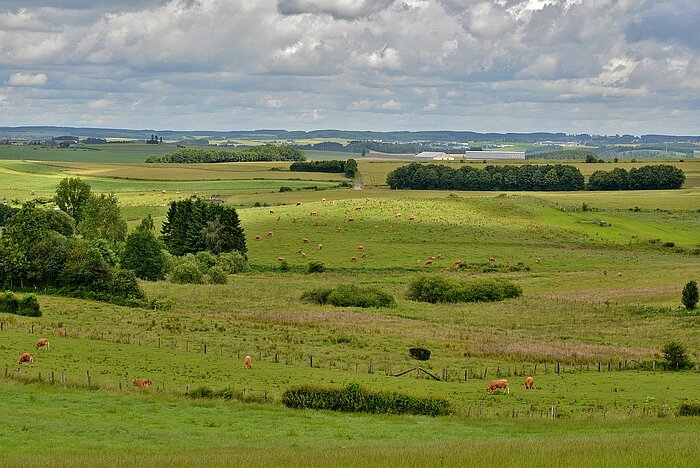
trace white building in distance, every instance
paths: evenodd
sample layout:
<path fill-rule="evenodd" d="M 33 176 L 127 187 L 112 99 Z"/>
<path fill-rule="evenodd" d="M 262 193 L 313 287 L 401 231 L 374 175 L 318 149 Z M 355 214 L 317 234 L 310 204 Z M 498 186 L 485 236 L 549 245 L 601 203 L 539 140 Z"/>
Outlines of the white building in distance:
<path fill-rule="evenodd" d="M 416 159 L 423 160 L 454 160 L 454 157 L 450 156 L 443 152 L 430 152 L 426 151 L 417 154 L 413 157 Z"/>
<path fill-rule="evenodd" d="M 464 159 L 473 160 L 489 160 L 493 159 L 504 160 L 525 160 L 525 152 L 509 152 L 487 151 L 466 151 L 464 155 Z"/>

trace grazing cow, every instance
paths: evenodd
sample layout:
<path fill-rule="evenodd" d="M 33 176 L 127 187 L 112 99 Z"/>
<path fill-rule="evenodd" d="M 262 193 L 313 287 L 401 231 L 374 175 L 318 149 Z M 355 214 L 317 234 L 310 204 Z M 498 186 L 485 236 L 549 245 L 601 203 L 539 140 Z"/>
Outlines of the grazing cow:
<path fill-rule="evenodd" d="M 284 257 L 278 256 L 277 259 L 280 263 L 281 262 L 285 261 Z"/>
<path fill-rule="evenodd" d="M 149 379 L 144 379 L 138 378 L 140 379 L 134 379 L 133 381 L 133 385 L 140 388 L 150 388 L 153 382 Z"/>
<path fill-rule="evenodd" d="M 307 254 L 306 253 L 302 251 L 301 253 L 300 251 L 300 255 L 305 258 L 307 257 Z"/>
<path fill-rule="evenodd" d="M 489 257 L 488 260 L 488 262 L 494 262 L 496 261 L 494 257 Z"/>
<path fill-rule="evenodd" d="M 456 260 L 455 262 L 454 260 L 454 264 L 457 268 L 458 267 L 463 263 L 462 260 Z"/>
<path fill-rule="evenodd" d="M 365 198 L 365 201 L 368 202 L 370 201 L 370 198 L 366 197 L 368 198 Z"/>
<path fill-rule="evenodd" d="M 357 250 L 364 250 L 364 246 L 360 245 L 358 245 L 357 248 Z"/>
<path fill-rule="evenodd" d="M 256 235 L 255 238 L 255 240 L 260 240 L 261 238 L 261 236 L 260 235 Z"/>
<path fill-rule="evenodd" d="M 605 276 L 607 276 L 607 272 L 605 269 L 603 272 L 604 277 Z"/>
<path fill-rule="evenodd" d="M 395 216 L 395 218 L 399 218 L 403 216 L 402 215 L 401 213 L 396 213 Z"/>
<path fill-rule="evenodd" d="M 415 216 L 410 216 L 409 219 L 409 221 L 415 221 Z"/>
<path fill-rule="evenodd" d="M 320 214 L 316 211 L 313 211 L 309 214 L 312 216 L 317 216 Z"/>
<path fill-rule="evenodd" d="M 366 253 L 364 253 L 360 256 L 363 258 L 367 258 L 368 256 L 368 254 Z"/>
<path fill-rule="evenodd" d="M 321 243 L 318 244 L 318 249 L 321 250 L 322 250 L 323 246 L 323 244 Z"/>
<path fill-rule="evenodd" d="M 525 389 L 529 390 L 532 389 L 533 389 L 534 384 L 534 380 L 532 377 L 528 376 L 525 380 Z"/>
<path fill-rule="evenodd" d="M 30 353 L 23 353 L 20 357 L 18 361 L 18 365 L 22 365 L 23 363 L 28 362 L 31 368 L 32 366 L 33 368 L 33 355 Z"/>
<path fill-rule="evenodd" d="M 445 270 L 445 271 L 449 272 L 447 271 L 451 271 L 452 270 L 448 267 L 446 267 Z"/>
<path fill-rule="evenodd" d="M 271 214 L 275 214 L 275 211 L 272 209 L 270 209 L 269 212 Z"/>
<path fill-rule="evenodd" d="M 66 331 L 65 329 L 61 329 L 60 331 L 59 329 L 59 336 L 62 337 L 66 337 Z"/>
<path fill-rule="evenodd" d="M 250 369 L 252 369 L 252 359 L 250 355 L 246 355 L 244 359 L 244 362 L 245 368 Z"/>
<path fill-rule="evenodd" d="M 273 236 L 273 232 L 271 231 L 267 233 L 268 238 L 269 237 L 272 237 Z"/>
<path fill-rule="evenodd" d="M 541 262 L 541 258 L 539 257 L 536 258 L 536 263 L 540 264 L 539 263 Z"/>
<path fill-rule="evenodd" d="M 357 257 L 356 256 L 352 256 L 351 259 L 352 262 L 357 261 Z"/>
<path fill-rule="evenodd" d="M 355 206 L 354 209 L 356 211 L 361 211 L 363 208 L 363 206 L 357 205 L 359 206 Z"/>
<path fill-rule="evenodd" d="M 48 349 L 49 351 L 50 347 L 48 339 L 44 338 L 40 338 L 35 345 L 35 347 L 37 350 L 43 347 L 46 347 L 47 351 Z"/>
<path fill-rule="evenodd" d="M 425 264 L 427 265 L 431 265 L 433 264 L 433 260 L 428 259 Z"/>
<path fill-rule="evenodd" d="M 496 389 L 505 389 L 506 393 L 509 394 L 509 384 L 507 379 L 498 379 L 500 380 L 495 380 L 491 381 L 489 385 L 486 389 L 486 393 L 490 393 Z"/>
<path fill-rule="evenodd" d="M 296 201 L 296 206 L 301 206 L 302 204 L 301 200 L 300 202 L 299 200 L 297 203 Z"/>
<path fill-rule="evenodd" d="M 322 198 L 321 200 L 322 202 L 326 202 L 326 198 Z"/>
<path fill-rule="evenodd" d="M 437 257 L 439 260 L 443 260 L 444 259 L 444 255 L 440 253 L 440 255 L 439 253 Z"/>
<path fill-rule="evenodd" d="M 338 232 L 341 232 L 341 228 L 337 227 L 339 228 L 336 228 L 337 233 Z"/>
<path fill-rule="evenodd" d="M 354 222 L 355 220 L 355 219 L 351 217 L 352 218 L 348 218 L 347 221 L 350 222 Z"/>
<path fill-rule="evenodd" d="M 306 244 L 310 243 L 310 240 L 307 238 L 302 238 L 302 242 Z"/>
<path fill-rule="evenodd" d="M 622 278 L 623 277 L 623 273 L 621 272 L 617 272 L 617 276 L 618 278 Z"/>

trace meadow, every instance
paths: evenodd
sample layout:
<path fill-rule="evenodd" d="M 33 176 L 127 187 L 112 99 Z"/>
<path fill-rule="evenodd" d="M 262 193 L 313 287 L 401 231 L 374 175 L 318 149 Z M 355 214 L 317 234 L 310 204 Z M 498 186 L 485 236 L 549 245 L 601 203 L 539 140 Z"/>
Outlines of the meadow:
<path fill-rule="evenodd" d="M 248 240 L 250 272 L 229 276 L 227 285 L 177 285 L 165 281 L 141 283 L 148 296 L 168 301 L 166 309 L 149 310 L 40 294 L 43 317 L 29 318 L 0 314 L 0 445 L 2 466 L 125 464 L 146 461 L 153 464 L 350 465 L 456 465 L 529 461 L 533 464 L 644 466 L 677 465 L 700 456 L 698 417 L 675 417 L 678 404 L 700 400 L 698 369 L 679 372 L 662 371 L 661 346 L 672 339 L 685 343 L 696 363 L 700 358 L 700 316 L 680 308 L 680 289 L 700 272 L 700 163 L 674 162 L 686 172 L 687 184 L 682 190 L 650 192 L 423 192 L 387 190 L 383 177 L 400 163 L 360 160 L 361 190 L 336 187 L 344 179 L 327 174 L 288 173 L 280 163 L 256 163 L 154 167 L 121 159 L 44 161 L 16 156 L 0 162 L 0 198 L 21 200 L 50 196 L 62 177 L 80 175 L 98 192 L 115 192 L 131 225 L 149 213 L 162 221 L 168 201 L 193 195 L 220 195 L 237 209 Z M 298 384 L 344 385 L 353 381 L 372 389 L 446 398 L 455 410 L 449 417 L 366 415 L 284 409 L 279 400 L 284 390 Z M 406 298 L 409 283 L 422 274 L 456 279 L 507 278 L 524 288 L 522 297 L 497 303 L 421 304 Z M 373 285 L 395 296 L 397 307 L 382 309 L 340 308 L 301 302 L 303 291 L 341 284 Z M 234 401 L 192 400 L 185 392 L 200 386 L 235 389 Z M 31 350 L 38 337 L 49 337 L 52 350 L 36 350 L 34 367 L 16 368 L 18 353 Z M 511 380 L 511 394 L 485 394 L 487 382 L 499 376 Z M 492 263 L 503 269 L 522 263 L 524 271 L 482 273 L 478 266 Z M 407 352 L 414 345 L 432 350 L 430 361 L 415 361 Z M 152 378 L 154 387 L 137 391 L 130 383 L 135 378 Z M 323 262 L 326 273 L 306 274 L 309 261 Z M 579 164 L 584 174 L 617 164 Z M 522 383 L 526 374 L 535 377 L 535 391 L 525 391 Z M 454 260 L 476 264 L 473 269 L 455 270 Z M 292 271 L 280 271 L 278 257 L 285 257 Z M 243 356 L 253 356 L 253 370 L 244 369 Z M 292 192 L 278 192 L 281 185 L 293 187 Z M 440 379 L 415 370 L 418 365 Z M 324 190 L 295 190 L 311 186 Z"/>

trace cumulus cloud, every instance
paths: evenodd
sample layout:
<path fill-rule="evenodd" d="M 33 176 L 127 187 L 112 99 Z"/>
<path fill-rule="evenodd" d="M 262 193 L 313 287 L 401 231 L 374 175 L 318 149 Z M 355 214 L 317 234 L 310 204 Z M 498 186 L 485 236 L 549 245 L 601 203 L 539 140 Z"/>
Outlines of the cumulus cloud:
<path fill-rule="evenodd" d="M 0 76 L 6 76 L 5 107 L 20 101 L 23 107 L 0 114 L 0 124 L 89 122 L 100 118 L 104 125 L 183 128 L 285 127 L 294 128 L 445 128 L 505 131 L 555 130 L 604 133 L 697 132 L 692 123 L 700 120 L 700 28 L 700 5 L 694 0 L 637 1 L 625 0 L 364 0 L 58 0 L 6 0 L 0 8 Z M 612 122 L 625 128 L 607 128 Z"/>
<path fill-rule="evenodd" d="M 42 73 L 33 74 L 29 73 L 20 73 L 12 73 L 6 83 L 11 86 L 42 86 L 48 84 L 48 78 L 46 74 Z"/>

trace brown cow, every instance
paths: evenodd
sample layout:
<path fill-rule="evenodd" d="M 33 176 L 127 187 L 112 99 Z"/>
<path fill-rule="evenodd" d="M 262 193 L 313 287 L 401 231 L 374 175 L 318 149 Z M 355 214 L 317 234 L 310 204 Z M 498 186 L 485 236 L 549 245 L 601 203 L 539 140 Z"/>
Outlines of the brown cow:
<path fill-rule="evenodd" d="M 148 379 L 144 379 L 138 378 L 140 379 L 134 379 L 133 381 L 133 385 L 140 388 L 150 388 L 152 384 L 152 381 Z"/>
<path fill-rule="evenodd" d="M 541 263 L 541 258 L 539 257 L 536 258 L 536 263 L 539 263 L 537 264 Z"/>
<path fill-rule="evenodd" d="M 357 257 L 356 256 L 352 256 L 351 259 L 352 262 L 357 261 Z"/>
<path fill-rule="evenodd" d="M 32 366 L 33 368 L 33 355 L 30 353 L 23 353 L 20 357 L 18 361 L 18 365 L 22 365 L 23 363 L 28 362 L 31 368 Z"/>
<path fill-rule="evenodd" d="M 307 254 L 303 251 L 301 251 L 299 252 L 302 257 L 306 258 L 307 256 Z"/>
<path fill-rule="evenodd" d="M 297 203 L 296 201 L 296 206 L 301 206 L 302 204 L 301 200 L 300 202 L 299 200 Z"/>
<path fill-rule="evenodd" d="M 62 337 L 66 337 L 66 330 L 64 329 L 60 329 L 59 332 L 59 336 Z"/>
<path fill-rule="evenodd" d="M 425 264 L 427 265 L 431 265 L 433 264 L 433 260 L 428 259 Z"/>
<path fill-rule="evenodd" d="M 37 350 L 43 347 L 46 347 L 47 351 L 48 349 L 49 351 L 50 347 L 48 339 L 44 338 L 40 338 L 35 345 L 35 347 Z"/>
<path fill-rule="evenodd" d="M 402 215 L 401 213 L 396 213 L 395 216 L 395 218 L 399 218 L 403 216 Z"/>
<path fill-rule="evenodd" d="M 322 202 L 326 202 L 326 198 L 322 198 L 321 200 Z"/>
<path fill-rule="evenodd" d="M 621 272 L 617 272 L 617 276 L 618 278 L 622 278 L 623 277 L 623 273 Z"/>
<path fill-rule="evenodd" d="M 252 369 L 252 359 L 250 355 L 246 355 L 244 359 L 244 362 L 245 368 L 250 369 Z"/>
<path fill-rule="evenodd" d="M 277 259 L 280 263 L 281 262 L 285 261 L 285 258 L 281 256 L 278 256 Z"/>
<path fill-rule="evenodd" d="M 604 277 L 605 276 L 607 276 L 607 272 L 605 269 L 603 272 Z"/>
<path fill-rule="evenodd" d="M 494 257 L 489 257 L 488 260 L 488 262 L 494 262 L 496 261 Z"/>
<path fill-rule="evenodd" d="M 462 260 L 456 260 L 455 262 L 454 260 L 454 265 L 458 267 L 463 263 Z"/>
<path fill-rule="evenodd" d="M 347 221 L 350 222 L 354 222 L 355 220 L 355 219 L 351 217 L 352 218 L 348 218 Z"/>
<path fill-rule="evenodd" d="M 273 236 L 273 232 L 271 231 L 270 230 L 267 234 L 268 237 L 272 237 Z"/>
<path fill-rule="evenodd" d="M 525 389 L 532 389 L 534 385 L 534 379 L 530 376 L 528 376 L 525 380 Z"/>
<path fill-rule="evenodd" d="M 302 242 L 306 244 L 310 243 L 310 240 L 307 238 L 302 238 Z"/>
<path fill-rule="evenodd" d="M 317 216 L 320 214 L 316 211 L 313 211 L 309 214 L 312 216 Z"/>
<path fill-rule="evenodd" d="M 505 389 L 506 393 L 509 394 L 509 384 L 507 379 L 498 379 L 500 380 L 495 380 L 491 381 L 489 385 L 486 389 L 486 393 L 490 393 L 496 389 Z"/>
<path fill-rule="evenodd" d="M 363 258 L 367 258 L 368 256 L 368 254 L 366 253 L 364 253 L 360 256 Z"/>
<path fill-rule="evenodd" d="M 357 205 L 359 206 L 355 206 L 354 209 L 356 211 L 361 211 L 363 208 L 363 206 Z"/>
<path fill-rule="evenodd" d="M 357 248 L 357 250 L 364 250 L 364 246 L 360 245 L 358 245 Z"/>
<path fill-rule="evenodd" d="M 272 209 L 270 209 L 269 212 L 271 214 L 275 214 L 275 211 Z"/>
<path fill-rule="evenodd" d="M 415 221 L 415 216 L 409 216 L 409 221 Z"/>
<path fill-rule="evenodd" d="M 318 249 L 321 250 L 322 250 L 323 246 L 323 244 L 321 243 L 318 244 Z"/>
<path fill-rule="evenodd" d="M 255 240 L 260 240 L 261 238 L 261 236 L 260 235 L 256 235 L 255 238 Z"/>

